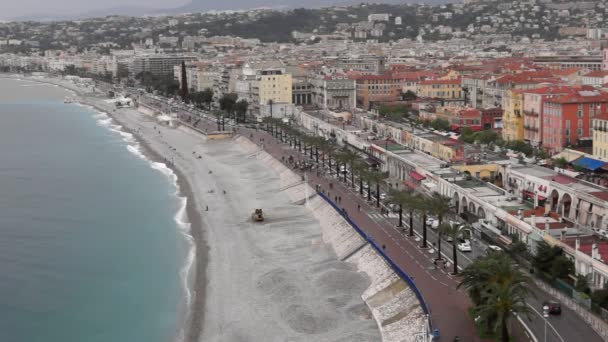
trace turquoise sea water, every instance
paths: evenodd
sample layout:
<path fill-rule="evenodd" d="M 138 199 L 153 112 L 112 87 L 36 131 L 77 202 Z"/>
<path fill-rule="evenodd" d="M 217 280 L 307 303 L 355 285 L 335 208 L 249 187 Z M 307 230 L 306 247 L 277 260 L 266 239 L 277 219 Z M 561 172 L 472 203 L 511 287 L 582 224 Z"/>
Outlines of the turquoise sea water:
<path fill-rule="evenodd" d="M 67 92 L 59 88 L 28 82 L 0 79 L 0 342 L 170 342 L 178 328 L 184 290 L 180 272 L 184 266 L 188 247 L 174 218 L 183 203 L 176 197 L 173 181 L 128 150 L 129 136 L 111 130 L 110 120 L 91 109 L 62 102 Z"/>

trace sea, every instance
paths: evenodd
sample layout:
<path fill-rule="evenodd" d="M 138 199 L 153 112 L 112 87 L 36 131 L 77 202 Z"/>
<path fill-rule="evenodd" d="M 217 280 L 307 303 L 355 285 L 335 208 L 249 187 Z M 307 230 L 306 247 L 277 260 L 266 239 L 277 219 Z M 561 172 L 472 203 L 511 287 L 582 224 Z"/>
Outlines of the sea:
<path fill-rule="evenodd" d="M 175 175 L 163 164 L 150 161 L 143 155 L 137 142 L 106 115 L 86 106 L 64 103 L 64 97 L 73 95 L 61 88 L 35 82 L 0 78 L 0 342 L 172 342 L 179 335 L 189 296 L 185 281 L 193 256 L 185 214 L 185 199 L 179 197 Z"/>

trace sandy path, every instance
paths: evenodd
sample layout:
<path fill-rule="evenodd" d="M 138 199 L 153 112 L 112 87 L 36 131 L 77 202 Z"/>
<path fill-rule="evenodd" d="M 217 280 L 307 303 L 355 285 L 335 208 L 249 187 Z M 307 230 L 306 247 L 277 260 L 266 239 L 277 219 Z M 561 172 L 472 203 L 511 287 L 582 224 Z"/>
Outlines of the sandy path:
<path fill-rule="evenodd" d="M 169 160 L 173 160 L 176 166 L 189 181 L 205 227 L 209 254 L 207 273 L 207 286 L 205 292 L 205 311 L 201 341 L 380 341 L 378 329 L 360 296 L 369 284 L 367 277 L 355 271 L 353 266 L 337 260 L 331 248 L 321 242 L 320 227 L 309 211 L 300 205 L 291 204 L 288 196 L 281 192 L 278 178 L 259 161 L 242 152 L 233 141 L 205 142 L 202 137 L 186 128 L 174 129 L 159 126 L 149 117 L 131 110 L 121 110 L 112 114 L 131 130 L 139 132 L 150 147 Z M 249 220 L 253 208 L 263 208 L 268 219 L 264 224 L 255 224 Z"/>

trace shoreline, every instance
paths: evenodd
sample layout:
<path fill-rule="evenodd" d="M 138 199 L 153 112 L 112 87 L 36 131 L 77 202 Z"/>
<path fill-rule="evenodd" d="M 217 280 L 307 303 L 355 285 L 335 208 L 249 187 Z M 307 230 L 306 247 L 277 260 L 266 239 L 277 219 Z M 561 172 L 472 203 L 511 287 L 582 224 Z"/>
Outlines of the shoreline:
<path fill-rule="evenodd" d="M 36 82 L 58 87 L 72 93 L 77 97 L 75 103 L 95 110 L 108 116 L 117 124 L 121 126 L 118 130 L 132 135 L 136 146 L 144 157 L 150 164 L 161 163 L 176 175 L 176 198 L 186 198 L 186 222 L 189 226 L 188 232 L 184 234 L 186 242 L 190 244 L 189 250 L 185 251 L 185 263 L 179 273 L 185 270 L 183 280 L 185 285 L 184 292 L 177 308 L 180 315 L 177 319 L 176 329 L 172 340 L 178 342 L 197 342 L 202 334 L 205 310 L 205 290 L 207 283 L 206 273 L 209 255 L 208 251 L 209 247 L 205 235 L 205 229 L 202 216 L 199 212 L 192 186 L 182 170 L 168 162 L 159 152 L 152 148 L 146 139 L 130 128 L 123 122 L 108 108 L 104 108 L 95 102 L 105 100 L 96 93 L 87 93 L 74 84 L 69 87 L 59 79 L 47 77 L 37 77 L 8 74 L 0 74 L 0 77 L 14 80 Z M 188 255 L 193 252 L 194 258 L 192 264 L 188 265 Z M 177 221 L 175 229 L 182 230 Z M 174 222 L 177 217 L 179 211 L 175 213 Z M 127 146 L 132 145 L 127 142 Z M 189 302 L 187 296 L 190 295 Z"/>
<path fill-rule="evenodd" d="M 182 324 L 178 324 L 173 341 L 197 342 L 202 332 L 205 309 L 205 290 L 207 282 L 206 273 L 208 261 L 208 247 L 202 217 L 198 211 L 198 207 L 190 182 L 181 170 L 167 161 L 159 152 L 153 149 L 147 141 L 109 111 L 92 101 L 91 97 L 83 94 L 78 94 L 78 102 L 91 107 L 105 114 L 121 126 L 120 130 L 133 135 L 140 148 L 140 152 L 151 162 L 162 163 L 176 175 L 177 198 L 186 198 L 186 218 L 190 228 L 187 234 L 191 239 L 194 258 L 192 265 L 184 264 L 187 268 L 184 277 L 186 287 L 184 295 L 191 294 L 190 302 L 186 304 L 186 308 L 180 311 L 184 314 Z"/>
<path fill-rule="evenodd" d="M 248 311 L 247 307 L 237 308 L 241 305 L 245 304 L 249 301 L 237 300 L 243 296 L 238 294 L 231 299 L 221 300 L 217 298 L 218 293 L 223 292 L 224 287 L 218 287 L 216 283 L 221 283 L 227 279 L 220 274 L 211 283 L 208 275 L 209 271 L 215 275 L 221 268 L 225 270 L 223 264 L 218 264 L 217 260 L 221 260 L 231 255 L 224 255 L 218 256 L 217 247 L 213 253 L 215 261 L 212 266 L 209 257 L 211 253 L 209 243 L 218 239 L 218 232 L 222 231 L 224 235 L 227 230 L 202 230 L 210 225 L 214 227 L 212 222 L 208 222 L 210 217 L 201 212 L 196 202 L 207 203 L 208 199 L 207 183 L 201 177 L 201 173 L 196 174 L 187 160 L 178 152 L 172 166 L 163 155 L 174 156 L 171 146 L 177 146 L 181 152 L 188 150 L 186 159 L 191 159 L 189 148 L 200 149 L 192 145 L 175 145 L 164 142 L 165 130 L 158 138 L 152 129 L 152 123 L 146 119 L 140 122 L 133 119 L 132 115 L 141 114 L 134 108 L 116 110 L 108 103 L 104 102 L 105 98 L 100 93 L 95 94 L 80 88 L 76 85 L 60 79 L 50 78 L 28 78 L 18 77 L 22 80 L 38 82 L 60 87 L 76 93 L 76 102 L 89 107 L 104 114 L 120 127 L 113 129 L 132 134 L 134 142 L 128 142 L 129 146 L 134 144 L 138 151 L 129 151 L 153 163 L 155 162 L 165 164 L 166 168 L 171 170 L 175 176 L 170 175 L 176 182 L 177 193 L 175 195 L 182 198 L 186 198 L 186 207 L 185 213 L 190 226 L 190 232 L 180 226 L 184 212 L 181 206 L 175 216 L 177 228 L 193 242 L 194 259 L 190 267 L 186 267 L 189 271 L 185 280 L 187 287 L 183 298 L 178 305 L 178 311 L 182 316 L 177 318 L 174 336 L 174 341 L 196 341 L 208 335 L 225 338 L 227 333 L 235 338 L 242 336 L 239 331 L 253 332 L 259 329 L 265 332 L 264 326 L 268 324 L 274 328 L 267 331 L 276 330 L 274 335 L 265 335 L 262 340 L 267 340 L 278 333 L 282 335 L 280 326 L 289 329 L 290 333 L 295 333 L 297 337 L 304 332 L 310 338 L 317 333 L 330 333 L 326 325 L 335 320 L 347 319 L 338 325 L 343 329 L 350 325 L 350 329 L 343 330 L 342 332 L 332 331 L 342 337 L 350 334 L 354 341 L 382 340 L 384 336 L 376 316 L 367 310 L 375 311 L 365 299 L 366 295 L 373 288 L 368 288 L 370 280 L 376 285 L 374 278 L 368 271 L 366 275 L 361 274 L 362 269 L 355 270 L 353 264 L 349 262 L 343 265 L 344 261 L 335 254 L 336 247 L 333 243 L 325 242 L 331 251 L 330 253 L 320 253 L 326 257 L 317 254 L 320 240 L 325 240 L 326 234 L 323 220 L 308 209 L 296 209 L 310 216 L 314 225 L 320 225 L 322 237 L 309 240 L 310 232 L 302 226 L 298 226 L 300 220 L 299 215 L 293 216 L 293 203 L 289 201 L 272 204 L 267 204 L 270 208 L 274 208 L 274 214 L 279 219 L 281 212 L 288 215 L 297 227 L 289 226 L 293 231 L 296 240 L 291 240 L 291 233 L 284 241 L 280 236 L 270 240 L 264 239 L 263 243 L 268 244 L 265 249 L 260 246 L 253 247 L 257 255 L 257 250 L 261 249 L 269 251 L 268 257 L 276 252 L 275 248 L 287 251 L 286 247 L 293 248 L 297 252 L 301 252 L 303 245 L 313 249 L 315 257 L 311 260 L 309 255 L 305 259 L 307 264 L 301 264 L 312 274 L 297 281 L 300 272 L 294 270 L 290 262 L 290 266 L 272 265 L 265 262 L 254 262 L 257 271 L 250 275 L 251 269 L 244 268 L 241 273 L 245 275 L 244 280 L 249 281 L 251 276 L 258 278 L 244 291 L 263 291 L 260 298 L 271 299 L 275 308 L 281 310 L 281 314 L 274 319 L 266 322 L 258 320 L 258 325 L 247 324 L 224 331 L 224 323 L 218 324 L 218 322 L 230 322 L 240 315 L 239 310 Z M 298 288 L 302 280 L 311 281 L 320 284 L 323 291 L 319 294 L 314 291 L 310 294 L 312 298 L 321 296 L 321 308 L 317 305 L 308 308 L 308 302 L 291 301 L 293 297 L 289 296 L 284 300 L 280 297 L 273 297 L 286 294 L 293 289 Z M 356 285 L 343 293 L 345 287 L 334 282 L 344 278 L 353 280 Z M 263 162 L 264 166 L 264 174 L 270 173 L 279 178 L 279 184 L 283 182 L 283 175 L 277 174 L 275 169 Z M 209 307 L 220 308 L 217 317 L 205 314 Z M 210 185 L 220 189 L 230 185 L 218 179 L 222 184 Z M 224 221 L 217 221 L 218 211 L 214 210 L 212 215 L 216 225 L 220 222 L 224 223 Z M 270 229 L 263 232 L 255 233 L 255 235 L 266 234 L 274 235 Z M 360 253 L 364 255 L 360 258 L 367 260 L 368 251 L 364 250 Z M 240 220 L 230 223 L 241 229 Z M 182 310 L 181 303 L 189 303 L 186 310 Z M 189 265 L 190 255 L 185 258 L 185 266 Z M 343 294 L 339 297 L 334 297 L 336 293 L 331 291 L 337 291 Z M 236 309 L 231 315 L 225 308 Z M 247 232 L 239 240 L 248 239 Z M 214 162 L 213 167 L 214 172 L 219 165 Z M 285 242 L 290 240 L 295 244 L 285 245 Z M 284 194 L 287 198 L 291 197 L 289 191 Z M 259 175 L 257 174 L 251 180 L 255 182 Z M 203 168 L 209 167 L 206 162 L 202 164 L 195 165 L 204 165 Z M 312 321 L 307 320 L 311 317 L 318 317 Z M 368 324 L 371 317 L 373 328 Z M 229 193 L 233 194 L 235 189 L 229 189 Z M 187 135 L 191 135 L 190 130 L 186 129 Z M 281 191 L 282 185 L 275 189 Z M 285 273 L 291 276 L 283 278 Z M 338 304 L 337 308 L 328 308 Z M 197 171 L 200 171 L 200 166 L 196 166 Z M 379 331 L 382 336 L 375 336 Z M 206 190 L 201 191 L 201 185 Z M 353 262 L 359 258 L 353 257 Z M 308 313 L 307 308 L 313 309 Z M 208 151 L 202 153 L 207 156 Z M 246 206 L 253 206 L 249 202 Z M 253 205 L 258 208 L 258 203 Z M 182 270 L 179 275 L 184 275 Z M 190 290 L 191 296 L 187 297 Z M 369 308 L 363 309 L 362 305 Z M 225 210 L 231 210 L 227 206 Z M 234 145 L 240 146 L 239 142 Z M 205 179 L 207 174 L 204 170 Z M 257 320 L 253 318 L 252 323 Z M 355 262 L 356 265 L 362 262 Z M 330 275 L 335 274 L 336 278 Z M 214 159 L 204 159 L 209 161 Z M 232 241 L 232 237 L 227 241 Z M 272 266 L 277 268 L 268 268 Z"/>

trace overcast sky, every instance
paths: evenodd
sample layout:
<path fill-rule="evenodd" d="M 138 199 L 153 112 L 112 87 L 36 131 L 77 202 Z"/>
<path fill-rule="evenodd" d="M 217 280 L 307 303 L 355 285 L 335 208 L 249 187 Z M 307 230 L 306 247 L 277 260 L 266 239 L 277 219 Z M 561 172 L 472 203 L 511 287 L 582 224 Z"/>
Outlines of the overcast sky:
<path fill-rule="evenodd" d="M 24 16 L 53 14 L 51 15 L 65 14 L 73 14 L 81 12 L 87 12 L 93 10 L 106 9 L 114 7 L 130 6 L 134 6 L 150 8 L 169 8 L 179 6 L 189 2 L 189 0 L 0 0 L 0 18 L 4 19 Z"/>

